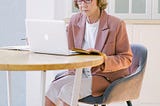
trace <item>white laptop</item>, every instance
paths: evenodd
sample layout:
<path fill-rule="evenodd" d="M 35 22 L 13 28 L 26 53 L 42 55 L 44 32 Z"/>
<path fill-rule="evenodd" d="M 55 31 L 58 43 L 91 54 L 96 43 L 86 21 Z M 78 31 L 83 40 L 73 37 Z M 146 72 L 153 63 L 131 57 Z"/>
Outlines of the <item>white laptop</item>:
<path fill-rule="evenodd" d="M 64 21 L 58 20 L 26 20 L 26 30 L 29 43 L 30 49 L 33 52 L 43 53 L 52 54 L 66 55 L 75 54 L 69 50 L 68 47 L 68 42 L 66 32 L 66 25 Z"/>

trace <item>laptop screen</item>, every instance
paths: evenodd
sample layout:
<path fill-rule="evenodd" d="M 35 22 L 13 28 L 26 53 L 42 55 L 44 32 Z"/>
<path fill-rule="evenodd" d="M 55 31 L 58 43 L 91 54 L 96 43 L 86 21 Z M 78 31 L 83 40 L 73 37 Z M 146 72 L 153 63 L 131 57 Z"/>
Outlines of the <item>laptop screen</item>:
<path fill-rule="evenodd" d="M 66 25 L 64 21 L 60 20 L 26 20 L 26 24 L 27 34 L 29 42 L 29 44 L 31 51 L 36 52 L 42 53 L 57 54 L 68 54 L 69 50 L 68 49 L 68 42 L 66 32 Z"/>

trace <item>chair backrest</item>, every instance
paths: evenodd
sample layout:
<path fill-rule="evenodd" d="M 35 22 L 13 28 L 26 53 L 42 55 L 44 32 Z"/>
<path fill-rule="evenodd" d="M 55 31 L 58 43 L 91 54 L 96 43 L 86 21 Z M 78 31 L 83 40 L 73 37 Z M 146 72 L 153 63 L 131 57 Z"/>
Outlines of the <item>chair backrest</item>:
<path fill-rule="evenodd" d="M 108 87 L 104 93 L 102 102 L 108 104 L 112 102 L 117 102 L 130 100 L 138 98 L 138 96 L 139 96 L 142 83 L 144 73 L 146 65 L 147 59 L 147 50 L 144 46 L 137 44 L 132 44 L 131 47 L 133 54 L 133 58 L 131 66 L 129 68 L 130 75 L 123 78 L 119 79 L 115 81 Z"/>
<path fill-rule="evenodd" d="M 129 66 L 129 70 L 130 74 L 134 73 L 135 74 L 141 72 L 139 71 L 144 71 L 146 65 L 147 59 L 147 50 L 144 46 L 137 44 L 132 44 L 131 47 L 133 55 L 132 63 L 130 67 Z"/>

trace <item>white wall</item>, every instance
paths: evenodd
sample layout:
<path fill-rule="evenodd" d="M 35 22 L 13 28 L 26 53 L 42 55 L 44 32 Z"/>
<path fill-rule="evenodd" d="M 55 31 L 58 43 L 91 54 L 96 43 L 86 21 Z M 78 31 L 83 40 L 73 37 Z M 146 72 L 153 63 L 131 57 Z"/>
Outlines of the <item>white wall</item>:
<path fill-rule="evenodd" d="M 24 22 L 26 15 L 25 10 L 26 12 L 26 0 L 0 0 L 0 47 L 3 46 L 24 45 L 26 42 L 23 40 L 22 40 L 25 36 L 25 22 Z M 24 81 L 25 83 L 25 72 L 11 72 L 11 78 L 10 78 L 12 83 L 11 88 L 11 98 L 10 98 L 12 102 L 11 105 L 14 106 L 25 106 L 25 97 L 26 97 L 25 93 L 26 87 Z M 0 73 L 0 106 L 8 106 L 7 99 L 8 101 L 7 94 L 7 80 L 8 82 L 7 76 L 7 72 L 1 70 Z"/>
<path fill-rule="evenodd" d="M 146 68 L 145 74 L 140 97 L 136 102 L 138 101 L 138 103 L 143 104 L 153 104 L 151 105 L 159 104 L 160 106 L 160 91 L 159 93 L 160 85 L 160 76 L 159 78 L 160 73 L 159 69 L 160 63 L 158 60 L 160 59 L 160 41 L 159 43 L 160 35 L 160 25 L 156 25 L 152 24 L 148 25 L 142 25 L 144 24 L 139 25 L 129 24 L 131 25 L 127 25 L 128 33 L 129 33 L 129 37 L 132 43 L 138 43 L 144 45 L 148 50 L 148 56 Z"/>
<path fill-rule="evenodd" d="M 69 0 L 26 0 L 26 19 L 61 19 L 68 18 L 69 14 L 71 13 L 71 9 L 68 9 L 73 7 L 69 6 L 69 5 L 71 1 Z"/>
<path fill-rule="evenodd" d="M 26 0 L 26 19 L 52 19 L 55 17 L 54 10 L 55 12 L 54 7 L 54 1 L 56 0 Z"/>
<path fill-rule="evenodd" d="M 70 13 L 70 10 L 72 9 L 68 9 L 73 7 L 69 6 L 70 0 L 55 0 L 55 7 L 54 5 L 55 13 L 55 17 L 53 18 L 57 19 L 61 19 L 68 18 L 68 17 Z"/>
<path fill-rule="evenodd" d="M 68 16 L 67 6 L 68 0 L 26 0 L 26 20 L 31 19 L 47 19 L 51 20 L 56 19 L 63 19 Z M 41 72 L 39 71 L 29 71 L 27 72 L 26 73 L 26 106 L 40 106 L 42 105 L 41 96 L 41 83 L 42 85 L 41 78 Z M 60 71 L 49 71 L 51 72 L 47 72 L 46 83 L 46 85 L 44 85 L 47 91 L 49 85 L 54 78 L 54 76 Z"/>

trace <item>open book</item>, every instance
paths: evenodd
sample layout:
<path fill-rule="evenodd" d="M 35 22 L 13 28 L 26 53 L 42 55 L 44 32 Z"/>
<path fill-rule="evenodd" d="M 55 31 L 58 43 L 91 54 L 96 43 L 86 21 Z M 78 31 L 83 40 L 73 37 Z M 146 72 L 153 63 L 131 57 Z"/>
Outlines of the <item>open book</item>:
<path fill-rule="evenodd" d="M 99 51 L 93 50 L 86 50 L 78 48 L 75 48 L 71 50 L 81 54 L 94 55 L 101 55 L 103 54 Z"/>

